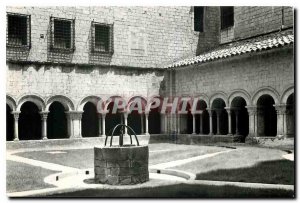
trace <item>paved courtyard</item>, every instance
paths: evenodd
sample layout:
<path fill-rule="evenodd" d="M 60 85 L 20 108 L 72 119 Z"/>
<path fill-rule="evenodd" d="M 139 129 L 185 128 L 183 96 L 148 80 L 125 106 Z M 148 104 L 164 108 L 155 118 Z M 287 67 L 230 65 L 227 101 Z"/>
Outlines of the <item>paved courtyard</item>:
<path fill-rule="evenodd" d="M 93 178 L 94 155 L 93 148 L 71 146 L 64 149 L 58 146 L 50 149 L 26 150 L 11 150 L 7 152 L 7 192 L 9 196 L 46 195 L 56 195 L 69 194 L 66 196 L 73 196 L 79 192 L 88 189 L 94 189 L 104 191 L 112 189 L 120 189 L 125 191 L 129 189 L 138 190 L 142 188 L 150 188 L 155 189 L 168 185 L 176 191 L 175 185 L 184 184 L 187 191 L 192 191 L 197 188 L 205 186 L 209 187 L 214 186 L 218 187 L 225 186 L 244 188 L 279 190 L 285 192 L 284 196 L 290 196 L 293 194 L 294 174 L 294 169 L 293 154 L 277 149 L 246 146 L 227 147 L 223 146 L 202 146 L 161 143 L 159 144 L 149 144 L 149 161 L 150 181 L 146 183 L 135 186 L 106 186 L 87 183 Z M 145 196 L 149 195 L 142 192 L 138 193 Z M 121 191 L 117 196 L 124 196 Z M 112 195 L 111 192 L 106 195 Z"/>

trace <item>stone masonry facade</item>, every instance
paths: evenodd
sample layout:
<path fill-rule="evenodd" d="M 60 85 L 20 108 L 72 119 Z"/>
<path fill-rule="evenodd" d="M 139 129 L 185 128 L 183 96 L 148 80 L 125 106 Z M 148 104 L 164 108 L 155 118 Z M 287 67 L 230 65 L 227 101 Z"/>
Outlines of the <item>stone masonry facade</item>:
<path fill-rule="evenodd" d="M 146 99 L 152 96 L 189 96 L 202 98 L 206 106 L 207 121 L 199 115 L 193 115 L 190 120 L 173 116 L 161 116 L 160 133 L 185 133 L 179 128 L 189 122 L 193 123 L 191 133 L 200 133 L 228 134 L 239 133 L 239 113 L 236 109 L 242 107 L 249 127 L 249 135 L 264 135 L 264 126 L 258 130 L 257 124 L 260 119 L 268 117 L 265 112 L 274 112 L 265 126 L 269 126 L 275 114 L 277 135 L 293 134 L 293 111 L 291 99 L 294 93 L 294 54 L 293 43 L 276 46 L 215 60 L 176 67 L 166 68 L 166 64 L 171 64 L 181 60 L 203 55 L 213 50 L 222 50 L 226 46 L 233 46 L 237 43 L 257 39 L 261 36 L 288 31 L 293 32 L 294 10 L 290 7 L 234 7 L 234 25 L 221 30 L 221 7 L 204 7 L 203 32 L 194 31 L 194 7 L 183 7 L 7 7 L 7 13 L 30 15 L 30 47 L 26 49 L 18 49 L 7 46 L 6 53 L 6 62 L 7 75 L 6 92 L 7 104 L 12 114 L 13 139 L 18 140 L 19 125 L 19 116 L 22 116 L 21 107 L 28 101 L 36 105 L 41 116 L 42 139 L 47 139 L 47 118 L 51 104 L 56 101 L 62 104 L 67 116 L 68 137 L 81 137 L 81 120 L 85 104 L 96 99 L 106 100 L 112 97 L 124 97 L 129 101 L 134 95 Z M 74 28 L 74 51 L 58 53 L 51 51 L 50 47 L 52 25 L 50 21 L 51 17 L 72 20 Z M 93 22 L 112 26 L 112 53 L 95 53 L 91 51 L 92 27 Z M 99 123 L 105 126 L 105 115 L 99 117 Z M 222 111 L 215 111 L 216 102 L 218 107 L 222 106 Z M 142 122 L 148 123 L 148 115 L 145 115 Z M 245 101 L 234 99 L 240 96 Z M 200 127 L 206 125 L 207 129 Z M 127 117 L 123 119 L 127 123 Z"/>

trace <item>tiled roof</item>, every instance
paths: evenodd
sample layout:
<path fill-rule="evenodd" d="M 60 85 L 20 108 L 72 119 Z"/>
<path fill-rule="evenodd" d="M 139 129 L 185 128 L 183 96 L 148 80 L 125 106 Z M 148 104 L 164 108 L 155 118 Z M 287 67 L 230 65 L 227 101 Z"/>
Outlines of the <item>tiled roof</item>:
<path fill-rule="evenodd" d="M 180 67 L 194 64 L 203 63 L 215 60 L 229 57 L 237 55 L 240 55 L 251 52 L 258 52 L 264 50 L 270 49 L 291 44 L 294 42 L 293 30 L 286 30 L 279 32 L 270 34 L 246 40 L 239 41 L 219 47 L 216 49 L 202 54 L 192 58 L 182 60 L 169 65 L 166 68 Z"/>

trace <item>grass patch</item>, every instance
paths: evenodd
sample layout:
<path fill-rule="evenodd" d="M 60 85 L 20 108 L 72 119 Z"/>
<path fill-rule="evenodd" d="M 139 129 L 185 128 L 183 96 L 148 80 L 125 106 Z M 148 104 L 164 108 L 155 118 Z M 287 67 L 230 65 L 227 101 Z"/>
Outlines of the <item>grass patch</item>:
<path fill-rule="evenodd" d="M 178 184 L 174 185 L 163 186 L 152 188 L 125 189 L 121 190 L 115 189 L 89 189 L 59 194 L 50 195 L 50 197 L 108 197 L 113 198 L 124 197 L 153 198 L 294 198 L 294 191 L 274 189 L 261 189 L 247 188 L 232 186 L 220 186 L 202 185 L 198 185 Z"/>
<path fill-rule="evenodd" d="M 245 182 L 260 183 L 279 184 L 294 185 L 294 162 L 287 160 L 275 160 L 273 161 L 268 161 L 262 162 L 257 164 L 252 167 L 247 168 L 229 169 L 224 169 L 213 171 L 207 173 L 203 173 L 197 174 L 196 180 L 213 180 L 222 181 Z"/>
<path fill-rule="evenodd" d="M 10 161 L 6 161 L 6 191 L 9 192 L 15 192 L 32 190 L 39 189 L 55 187 L 52 185 L 44 183 L 43 179 L 47 176 L 48 176 L 58 171 L 55 171 L 44 169 L 40 167 L 33 166 L 26 164 L 18 162 Z"/>
<path fill-rule="evenodd" d="M 94 167 L 94 151 L 93 147 L 92 149 L 81 149 L 63 150 L 59 150 L 61 151 L 68 152 L 66 153 L 50 154 L 49 151 L 38 151 L 17 153 L 16 155 L 21 156 L 26 158 L 38 160 L 62 165 L 81 169 L 90 168 Z M 206 146 L 177 145 L 173 144 L 153 144 L 149 145 L 149 149 L 150 153 L 149 158 L 149 163 L 150 165 L 172 161 L 182 159 L 188 158 L 205 154 L 210 153 L 221 151 L 226 149 L 220 147 Z M 164 151 L 168 149 L 170 151 Z"/>
<path fill-rule="evenodd" d="M 283 159 L 282 155 L 287 153 L 280 150 L 264 148 L 250 147 L 238 147 L 238 148 L 229 152 L 223 153 L 209 158 L 191 162 L 186 164 L 174 167 L 172 169 L 182 170 L 196 174 L 205 173 L 218 170 L 227 169 L 231 169 L 229 170 L 240 168 L 244 168 L 251 167 L 261 162 L 267 161 L 278 160 Z"/>

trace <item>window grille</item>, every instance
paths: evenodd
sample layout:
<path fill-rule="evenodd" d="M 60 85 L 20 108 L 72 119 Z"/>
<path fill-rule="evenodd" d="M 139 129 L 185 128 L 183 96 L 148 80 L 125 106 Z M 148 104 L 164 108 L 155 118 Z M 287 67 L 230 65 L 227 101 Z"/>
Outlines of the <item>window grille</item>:
<path fill-rule="evenodd" d="M 50 32 L 51 30 L 50 36 L 50 40 L 51 42 L 50 47 L 52 51 L 74 51 L 75 49 L 75 19 L 66 19 L 60 18 L 50 17 Z"/>
<path fill-rule="evenodd" d="M 225 29 L 234 25 L 234 7 L 221 7 L 221 29 Z"/>
<path fill-rule="evenodd" d="M 30 40 L 31 35 L 30 22 L 31 22 L 30 17 L 30 15 L 26 15 L 14 13 L 7 13 L 7 26 L 6 39 L 6 43 L 8 47 L 23 48 L 30 48 L 31 44 L 30 45 L 31 38 Z"/>
<path fill-rule="evenodd" d="M 105 53 L 113 54 L 113 25 L 111 24 L 107 24 L 97 23 L 93 21 L 92 22 L 92 52 Z"/>
<path fill-rule="evenodd" d="M 194 31 L 196 31 L 203 32 L 204 28 L 204 7 L 200 7 L 196 6 L 194 8 Z"/>

